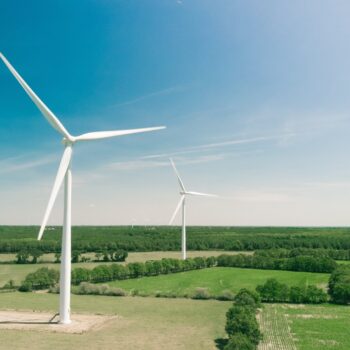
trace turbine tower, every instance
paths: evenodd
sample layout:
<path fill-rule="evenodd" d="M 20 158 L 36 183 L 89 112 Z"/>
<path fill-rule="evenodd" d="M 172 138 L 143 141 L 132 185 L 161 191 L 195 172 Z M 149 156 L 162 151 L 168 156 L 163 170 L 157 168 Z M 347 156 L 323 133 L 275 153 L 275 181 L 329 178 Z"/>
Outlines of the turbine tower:
<path fill-rule="evenodd" d="M 152 131 L 163 129 L 166 127 L 156 127 L 126 130 L 92 132 L 73 137 L 53 113 L 40 99 L 21 77 L 4 56 L 0 52 L 0 57 L 5 64 L 31 99 L 54 129 L 60 133 L 63 137 L 64 150 L 51 194 L 39 233 L 38 240 L 42 238 L 46 226 L 52 209 L 61 186 L 64 180 L 64 211 L 61 262 L 60 271 L 60 308 L 59 312 L 60 318 L 60 323 L 67 324 L 71 323 L 70 314 L 71 263 L 71 207 L 72 185 L 72 179 L 71 162 L 73 150 L 73 146 L 80 141 L 89 141 L 119 136 Z"/>
<path fill-rule="evenodd" d="M 179 174 L 172 159 L 170 157 L 170 161 L 175 173 L 179 183 L 180 189 L 180 199 L 176 208 L 170 220 L 169 224 L 170 226 L 173 222 L 181 206 L 182 206 L 182 239 L 181 243 L 182 251 L 182 259 L 185 260 L 186 258 L 186 196 L 198 196 L 213 197 L 217 197 L 217 195 L 203 193 L 190 191 L 187 191 Z"/>

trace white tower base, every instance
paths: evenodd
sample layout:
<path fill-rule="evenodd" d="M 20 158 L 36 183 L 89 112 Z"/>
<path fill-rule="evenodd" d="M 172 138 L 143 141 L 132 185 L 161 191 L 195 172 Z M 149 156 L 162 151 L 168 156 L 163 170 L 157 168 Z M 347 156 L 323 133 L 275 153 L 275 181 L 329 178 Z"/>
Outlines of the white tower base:
<path fill-rule="evenodd" d="M 72 189 L 72 175 L 71 170 L 69 165 L 65 178 L 64 209 L 64 220 L 62 242 L 61 270 L 60 273 L 60 301 L 59 324 L 71 324 L 70 313 L 70 303 L 71 281 L 71 211 Z"/>
<path fill-rule="evenodd" d="M 186 255 L 186 218 L 185 203 L 185 199 L 183 199 L 182 208 L 182 259 L 185 260 L 186 260 L 187 256 Z"/>

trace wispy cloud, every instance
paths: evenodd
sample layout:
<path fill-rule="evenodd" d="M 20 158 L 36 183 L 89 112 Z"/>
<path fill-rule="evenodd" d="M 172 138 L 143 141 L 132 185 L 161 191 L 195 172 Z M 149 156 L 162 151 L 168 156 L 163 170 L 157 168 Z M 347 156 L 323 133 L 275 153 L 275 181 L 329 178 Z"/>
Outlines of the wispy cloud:
<path fill-rule="evenodd" d="M 150 168 L 167 167 L 170 165 L 168 160 L 153 160 L 137 159 L 132 161 L 118 162 L 112 163 L 108 166 L 114 170 L 130 170 Z M 194 158 L 177 158 L 177 164 L 195 164 L 216 161 L 224 159 L 225 155 L 223 154 L 216 155 L 212 155 L 202 156 Z"/>
<path fill-rule="evenodd" d="M 246 191 L 248 192 L 244 192 L 238 193 L 232 197 L 234 199 L 241 202 L 245 202 L 249 203 L 254 202 L 267 202 L 278 203 L 289 202 L 293 201 L 293 197 L 286 193 L 271 192 L 265 191 Z"/>
<path fill-rule="evenodd" d="M 135 104 L 154 97 L 171 94 L 172 93 L 180 92 L 186 89 L 186 87 L 182 86 L 174 86 L 172 87 L 166 88 L 164 89 L 140 96 L 134 99 L 133 99 L 113 105 L 113 107 L 117 107 Z"/>
<path fill-rule="evenodd" d="M 0 174 L 14 173 L 20 171 L 27 170 L 35 168 L 52 163 L 57 161 L 57 156 L 51 156 L 39 157 L 32 155 L 33 159 L 27 160 L 28 156 L 24 157 L 23 156 L 10 158 L 6 159 L 0 160 Z"/>
<path fill-rule="evenodd" d="M 189 147 L 183 150 L 166 153 L 150 155 L 142 157 L 142 159 L 149 159 L 162 158 L 186 154 L 208 151 L 212 149 L 230 146 L 235 145 L 255 143 L 273 140 L 284 140 L 288 138 L 292 137 L 296 135 L 295 133 L 286 133 L 288 134 L 283 134 L 275 136 L 264 136 L 251 138 L 237 139 L 230 140 L 216 143 L 212 143 L 195 146 Z"/>
<path fill-rule="evenodd" d="M 291 137 L 297 135 L 293 133 L 289 133 L 287 134 L 280 135 L 274 136 L 264 136 L 252 138 L 240 139 L 236 139 L 217 143 L 213 143 L 197 146 L 191 147 L 191 149 L 196 150 L 215 148 L 224 147 L 234 145 L 253 143 L 267 141 L 272 140 L 276 140 L 285 138 L 286 136 Z"/>

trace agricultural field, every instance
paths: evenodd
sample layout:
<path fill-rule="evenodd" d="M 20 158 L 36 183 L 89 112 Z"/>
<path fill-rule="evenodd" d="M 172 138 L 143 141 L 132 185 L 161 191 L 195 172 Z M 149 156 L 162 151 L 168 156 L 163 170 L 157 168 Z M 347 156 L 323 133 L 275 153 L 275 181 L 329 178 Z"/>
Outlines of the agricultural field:
<path fill-rule="evenodd" d="M 99 348 L 162 349 L 166 346 L 170 349 L 222 349 L 221 345 L 226 337 L 225 328 L 225 315 L 232 302 L 209 300 L 195 300 L 188 298 L 195 294 L 197 288 L 204 288 L 210 296 L 217 297 L 229 291 L 234 295 L 242 288 L 255 289 L 257 285 L 265 283 L 267 279 L 273 278 L 290 286 L 314 285 L 326 289 L 330 273 L 299 272 L 231 267 L 213 267 L 163 275 L 106 282 L 111 286 L 123 289 L 133 296 L 119 297 L 95 295 L 72 295 L 73 320 L 74 313 L 90 315 L 99 314 L 108 316 L 118 315 L 97 331 L 89 331 L 83 335 L 47 332 L 42 336 L 43 332 L 33 331 L 1 330 L 3 344 L 9 349 L 20 349 L 26 347 L 29 341 L 39 349 L 56 348 L 95 349 L 97 344 Z M 350 349 L 348 340 L 340 335 L 350 325 L 345 321 L 349 315 L 347 306 L 335 306 L 324 304 L 319 306 L 283 304 L 264 304 L 257 318 L 264 336 L 258 350 Z M 350 236 L 348 229 L 268 228 L 213 228 L 191 227 L 189 233 L 192 249 L 187 252 L 189 257 L 206 257 L 227 254 L 252 254 L 256 251 L 277 242 L 283 246 L 320 242 L 333 242 L 329 235 L 334 234 L 338 241 L 347 241 Z M 132 248 L 125 263 L 171 258 L 180 259 L 180 232 L 178 227 L 135 228 L 119 227 L 75 227 L 72 231 L 76 247 L 84 247 L 82 255 L 92 260 L 96 259 L 94 250 L 102 242 L 106 248 Z M 40 257 L 38 264 L 14 264 L 16 249 L 27 245 L 33 248 L 37 243 L 35 236 L 37 228 L 22 228 L 24 236 L 15 233 L 16 227 L 11 229 L 0 227 L 0 242 L 2 246 L 0 257 L 0 286 L 12 279 L 18 284 L 30 273 L 42 267 L 59 269 L 60 264 L 54 263 L 55 257 L 51 249 L 60 249 L 60 230 L 56 228 L 48 231 L 42 243 L 46 253 Z M 57 313 L 59 296 L 42 291 L 29 293 L 9 292 L 0 292 L 0 310 L 31 310 Z M 83 267 L 91 269 L 101 264 L 112 263 L 89 261 L 72 264 L 72 268 Z M 170 296 L 170 298 L 156 298 L 156 296 Z M 217 239 L 215 249 L 211 248 Z M 350 263 L 347 261 L 338 261 L 338 263 Z M 6 254 L 3 249 L 11 249 Z M 9 230 L 14 234 L 11 239 Z"/>
<path fill-rule="evenodd" d="M 154 251 L 150 252 L 133 252 L 129 253 L 125 263 L 136 262 L 144 262 L 148 260 L 159 260 L 163 258 L 170 258 L 181 259 L 181 252 L 169 251 Z M 253 254 L 253 251 L 242 251 L 238 252 L 234 251 L 212 251 L 187 251 L 187 255 L 189 258 L 198 257 L 203 257 L 218 256 L 222 254 Z M 0 253 L 0 263 L 5 262 L 12 262 L 16 260 L 16 254 L 12 253 Z M 38 263 L 54 263 L 55 257 L 53 253 L 44 254 L 38 258 Z M 89 258 L 93 263 L 96 258 L 95 253 L 82 253 L 81 257 Z"/>
<path fill-rule="evenodd" d="M 114 287 L 118 287 L 128 291 L 136 291 L 142 295 L 155 295 L 160 292 L 179 296 L 190 295 L 194 293 L 196 288 L 207 288 L 210 294 L 216 296 L 227 290 L 236 293 L 242 288 L 254 289 L 259 284 L 263 284 L 268 278 L 275 278 L 280 282 L 285 283 L 290 286 L 297 285 L 313 284 L 321 287 L 325 287 L 329 278 L 329 274 L 301 272 L 267 270 L 247 269 L 224 267 L 217 267 L 207 269 L 190 271 L 152 277 L 145 277 L 120 281 L 109 282 L 108 284 Z"/>
<path fill-rule="evenodd" d="M 183 299 L 170 299 L 125 297 L 79 296 L 72 295 L 73 320 L 74 313 L 85 313 L 107 315 L 118 315 L 117 319 L 110 322 L 101 329 L 83 334 L 64 334 L 60 333 L 29 331 L 1 330 L 1 340 L 0 349 L 2 349 L 2 344 L 6 344 L 6 350 L 28 349 L 28 344 L 35 344 L 35 350 L 58 349 L 56 348 L 81 350 L 92 349 L 127 349 L 160 350 L 167 348 L 173 350 L 181 349 L 202 350 L 209 350 L 216 349 L 215 340 L 225 336 L 224 328 L 226 311 L 232 303 L 228 302 L 208 301 L 199 301 Z M 0 309 L 50 311 L 56 313 L 58 306 L 58 296 L 50 294 L 26 293 L 1 293 L 0 298 Z"/>
<path fill-rule="evenodd" d="M 259 346 L 259 350 L 275 349 L 284 350 L 316 350 L 320 349 L 327 350 L 346 350 L 350 349 L 350 339 L 348 335 L 348 331 L 350 326 L 350 308 L 346 306 L 339 306 L 327 304 L 321 305 L 301 305 L 279 304 L 264 304 L 262 311 L 259 316 L 259 321 L 265 338 Z"/>

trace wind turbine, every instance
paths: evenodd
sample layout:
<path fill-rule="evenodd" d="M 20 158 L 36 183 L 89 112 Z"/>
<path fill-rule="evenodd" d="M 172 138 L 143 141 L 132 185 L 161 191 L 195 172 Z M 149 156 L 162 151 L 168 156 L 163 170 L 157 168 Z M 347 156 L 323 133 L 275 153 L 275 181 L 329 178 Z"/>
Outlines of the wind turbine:
<path fill-rule="evenodd" d="M 41 227 L 38 236 L 39 241 L 42 237 L 46 226 L 55 201 L 61 186 L 64 180 L 64 212 L 61 262 L 60 271 L 60 323 L 67 324 L 71 323 L 70 314 L 70 299 L 71 277 L 71 209 L 72 179 L 71 162 L 73 150 L 73 146 L 78 142 L 83 141 L 89 141 L 119 136 L 152 131 L 163 129 L 166 127 L 156 127 L 126 130 L 92 132 L 73 137 L 53 113 L 40 99 L 27 84 L 4 56 L 0 52 L 0 57 L 7 67 L 17 80 L 31 99 L 54 129 L 60 133 L 63 137 L 64 152 L 60 163 L 54 184 Z"/>
<path fill-rule="evenodd" d="M 187 191 L 180 176 L 172 159 L 170 157 L 170 161 L 175 173 L 179 183 L 180 189 L 180 199 L 176 208 L 170 220 L 169 224 L 170 226 L 173 222 L 181 206 L 182 206 L 182 258 L 184 261 L 186 258 L 186 196 L 198 196 L 213 197 L 217 197 L 217 195 L 203 193 L 191 191 Z"/>

